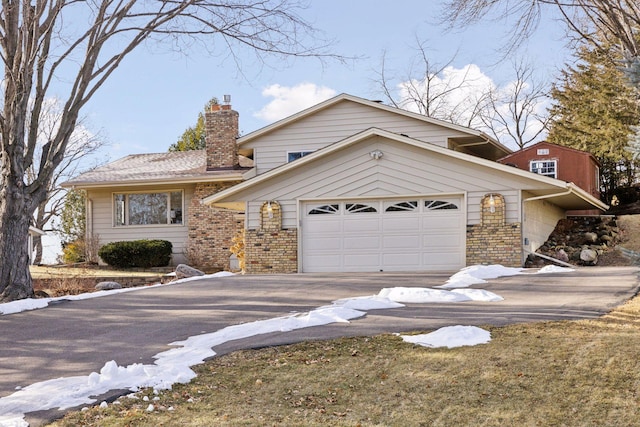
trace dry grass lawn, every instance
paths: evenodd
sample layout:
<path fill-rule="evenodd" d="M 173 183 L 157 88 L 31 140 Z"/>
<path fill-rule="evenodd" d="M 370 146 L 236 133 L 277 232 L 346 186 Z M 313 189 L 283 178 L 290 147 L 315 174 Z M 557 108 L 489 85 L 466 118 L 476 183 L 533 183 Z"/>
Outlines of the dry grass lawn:
<path fill-rule="evenodd" d="M 122 398 L 114 405 L 70 414 L 54 426 L 423 426 L 640 426 L 640 299 L 636 298 L 598 320 L 533 323 L 490 329 L 493 338 L 489 344 L 453 349 L 431 349 L 411 345 L 392 335 L 344 339 L 238 352 L 213 359 L 197 367 L 198 377 L 186 385 L 176 385 L 172 390 L 160 393 L 155 401 L 153 392 L 146 390 L 138 394 L 138 399 Z M 149 404 L 155 405 L 152 412 L 147 411 Z"/>

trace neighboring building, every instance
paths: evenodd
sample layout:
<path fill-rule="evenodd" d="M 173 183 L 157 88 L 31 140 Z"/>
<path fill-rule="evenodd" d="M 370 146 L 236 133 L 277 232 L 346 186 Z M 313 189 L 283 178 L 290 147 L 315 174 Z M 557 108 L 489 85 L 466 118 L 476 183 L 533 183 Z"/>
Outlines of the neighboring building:
<path fill-rule="evenodd" d="M 27 243 L 28 253 L 30 257 L 30 263 L 34 263 L 31 257 L 33 256 L 34 248 L 34 238 L 38 236 L 43 236 L 46 234 L 44 231 L 33 226 L 29 226 L 29 233 Z"/>
<path fill-rule="evenodd" d="M 498 162 L 514 166 L 535 173 L 573 183 L 595 197 L 600 198 L 599 163 L 593 155 L 587 152 L 543 141 L 508 155 L 498 160 Z"/>
<path fill-rule="evenodd" d="M 374 102 L 343 94 L 238 139 L 238 114 L 227 106 L 214 106 L 214 111 L 207 112 L 207 150 L 130 156 L 73 179 L 64 186 L 87 189 L 88 232 L 99 236 L 101 242 L 161 237 L 174 243 L 174 264 L 187 260 L 202 267 L 228 269 L 232 238 L 243 240 L 247 273 L 280 273 L 326 271 L 452 271 L 476 262 L 521 266 L 527 251 L 538 249 L 568 209 L 607 209 L 603 203 L 575 185 L 494 162 L 511 151 L 481 132 Z"/>

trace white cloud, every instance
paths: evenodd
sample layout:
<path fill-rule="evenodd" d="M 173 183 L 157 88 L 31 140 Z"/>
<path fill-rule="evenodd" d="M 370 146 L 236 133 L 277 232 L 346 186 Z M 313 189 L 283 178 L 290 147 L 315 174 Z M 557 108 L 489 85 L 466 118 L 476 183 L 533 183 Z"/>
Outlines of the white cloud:
<path fill-rule="evenodd" d="M 274 98 L 269 103 L 253 116 L 269 122 L 276 121 L 298 112 L 304 109 L 326 100 L 336 95 L 336 91 L 330 88 L 323 86 L 318 86 L 313 83 L 301 83 L 292 87 L 275 84 L 266 87 L 262 92 L 262 96 Z"/>

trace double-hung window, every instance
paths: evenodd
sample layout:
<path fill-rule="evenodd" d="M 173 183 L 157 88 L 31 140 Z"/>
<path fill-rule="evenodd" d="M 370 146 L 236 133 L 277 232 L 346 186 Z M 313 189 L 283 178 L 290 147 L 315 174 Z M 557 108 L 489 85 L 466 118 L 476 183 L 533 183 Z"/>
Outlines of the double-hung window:
<path fill-rule="evenodd" d="M 118 193 L 113 195 L 114 217 L 114 226 L 163 225 L 181 225 L 183 222 L 183 208 L 184 204 L 182 191 L 171 191 L 169 192 L 137 193 Z"/>
<path fill-rule="evenodd" d="M 557 178 L 557 165 L 556 160 L 536 160 L 530 162 L 530 171 L 534 173 L 553 178 Z"/>

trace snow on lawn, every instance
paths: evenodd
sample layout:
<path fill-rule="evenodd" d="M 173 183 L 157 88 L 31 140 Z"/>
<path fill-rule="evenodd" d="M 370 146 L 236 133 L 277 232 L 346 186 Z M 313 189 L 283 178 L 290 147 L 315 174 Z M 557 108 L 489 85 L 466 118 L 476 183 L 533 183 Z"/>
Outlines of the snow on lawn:
<path fill-rule="evenodd" d="M 450 348 L 464 346 L 470 346 L 488 343 L 491 339 L 489 332 L 478 327 L 457 325 L 441 328 L 431 333 L 418 335 L 400 335 L 404 341 L 427 347 L 445 347 Z"/>
<path fill-rule="evenodd" d="M 100 371 L 85 375 L 55 379 L 32 384 L 0 399 L 0 427 L 24 427 L 28 425 L 24 419 L 24 413 L 55 408 L 65 409 L 96 402 L 92 397 L 116 389 L 128 389 L 134 391 L 144 387 L 152 387 L 156 389 L 170 389 L 174 383 L 186 383 L 196 376 L 190 368 L 215 355 L 213 348 L 226 342 L 272 332 L 285 332 L 303 328 L 341 322 L 345 323 L 363 316 L 370 310 L 404 307 L 404 303 L 483 301 L 501 301 L 502 297 L 482 289 L 463 289 L 475 283 L 484 283 L 486 279 L 508 275 L 523 274 L 523 270 L 493 265 L 468 267 L 453 275 L 441 289 L 397 287 L 382 289 L 378 295 L 342 299 L 308 312 L 230 326 L 212 333 L 193 336 L 185 340 L 171 343 L 175 348 L 155 355 L 156 362 L 152 365 L 135 364 L 124 367 L 112 360 L 106 363 Z M 429 334 L 401 337 L 406 341 L 428 346 L 445 346 L 474 345 L 488 342 L 490 338 L 489 332 L 474 327 L 454 326 L 440 329 Z M 81 295 L 41 299 L 28 299 L 0 305 L 0 314 L 6 314 L 46 307 L 53 300 L 80 300 L 117 293 L 151 288 L 144 287 L 90 293 Z M 183 282 L 231 275 L 227 271 L 215 274 L 171 282 L 171 285 Z M 539 270 L 540 273 L 574 271 L 570 269 L 555 269 Z"/>

